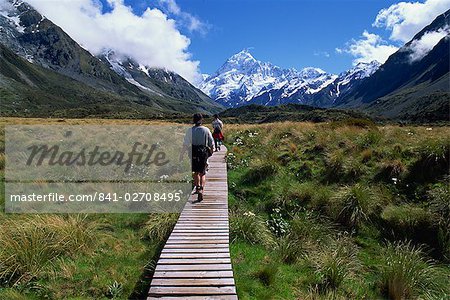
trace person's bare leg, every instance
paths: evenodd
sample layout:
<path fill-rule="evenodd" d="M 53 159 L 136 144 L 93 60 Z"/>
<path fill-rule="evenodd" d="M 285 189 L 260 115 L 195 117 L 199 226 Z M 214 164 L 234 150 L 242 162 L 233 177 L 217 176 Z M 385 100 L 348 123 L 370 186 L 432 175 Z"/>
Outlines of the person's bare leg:
<path fill-rule="evenodd" d="M 199 175 L 200 179 L 200 184 L 204 189 L 204 187 L 206 183 L 206 174 L 202 174 L 204 175 Z"/>
<path fill-rule="evenodd" d="M 196 192 L 198 190 L 197 187 L 201 185 L 201 177 L 199 173 L 195 172 L 194 174 L 193 172 L 193 179 Z"/>

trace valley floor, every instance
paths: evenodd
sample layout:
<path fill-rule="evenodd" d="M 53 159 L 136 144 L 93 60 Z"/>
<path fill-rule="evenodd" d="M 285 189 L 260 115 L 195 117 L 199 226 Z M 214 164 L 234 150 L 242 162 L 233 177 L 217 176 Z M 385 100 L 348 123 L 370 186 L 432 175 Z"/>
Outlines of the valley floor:
<path fill-rule="evenodd" d="M 446 299 L 450 294 L 447 280 L 450 275 L 450 230 L 449 169 L 450 127 L 421 127 L 377 126 L 369 121 L 353 120 L 323 123 L 288 122 L 259 125 L 224 125 L 228 154 L 231 254 L 239 299 Z M 13 215 L 0 213 L 0 299 L 137 299 L 144 296 L 159 251 L 177 219 L 177 215 L 118 214 L 100 215 Z M 1 188 L 0 204 L 4 205 L 4 126 L 10 124 L 123 124 L 138 125 L 155 124 L 156 121 L 83 119 L 35 119 L 1 118 L 0 152 Z"/>

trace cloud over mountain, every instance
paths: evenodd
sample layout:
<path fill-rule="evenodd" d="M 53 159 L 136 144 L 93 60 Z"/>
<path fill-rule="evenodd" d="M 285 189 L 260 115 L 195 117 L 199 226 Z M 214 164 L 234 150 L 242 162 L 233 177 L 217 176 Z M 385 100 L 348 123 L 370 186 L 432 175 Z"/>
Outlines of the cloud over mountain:
<path fill-rule="evenodd" d="M 432 21 L 439 15 L 445 12 L 450 6 L 450 0 L 426 0 L 422 2 L 399 2 L 379 11 L 372 26 L 378 28 L 382 28 L 390 31 L 389 41 L 384 40 L 380 35 L 365 30 L 359 39 L 354 39 L 347 43 L 344 48 L 336 48 L 337 53 L 348 53 L 355 57 L 354 64 L 376 60 L 383 63 L 392 54 L 402 46 L 402 44 L 412 39 L 415 34 Z M 410 47 L 412 61 L 419 59 L 426 55 L 439 41 L 443 37 L 448 33 L 447 29 L 443 28 L 435 32 L 431 32 L 420 41 Z"/>
<path fill-rule="evenodd" d="M 191 82 L 196 81 L 199 77 L 199 62 L 191 59 L 191 55 L 188 50 L 190 39 L 179 31 L 176 20 L 170 18 L 159 9 L 149 7 L 140 15 L 136 15 L 130 6 L 125 5 L 124 0 L 107 0 L 112 9 L 107 12 L 103 11 L 100 2 L 95 0 L 60 0 L 56 1 L 46 0 L 27 0 L 35 8 L 65 30 L 70 36 L 93 54 L 98 54 L 107 49 L 112 49 L 117 53 L 132 58 L 141 64 L 153 67 L 166 68 L 179 74 Z M 181 9 L 177 6 L 181 15 Z"/>

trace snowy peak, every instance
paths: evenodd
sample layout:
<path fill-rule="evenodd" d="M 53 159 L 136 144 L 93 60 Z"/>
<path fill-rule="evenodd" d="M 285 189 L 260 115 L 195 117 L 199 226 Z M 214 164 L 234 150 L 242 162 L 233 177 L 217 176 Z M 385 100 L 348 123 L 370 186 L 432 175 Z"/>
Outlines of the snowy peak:
<path fill-rule="evenodd" d="M 231 107 L 252 103 L 270 95 L 271 100 L 277 101 L 280 99 L 272 97 L 273 91 L 283 90 L 278 94 L 293 96 L 300 88 L 305 93 L 313 94 L 323 88 L 325 83 L 333 82 L 337 75 L 329 74 L 318 68 L 309 67 L 299 71 L 292 69 L 283 69 L 269 62 L 263 62 L 255 59 L 247 48 L 233 55 L 212 75 L 207 78 L 200 84 L 200 88 L 211 97 L 218 102 L 226 106 Z M 293 101 L 302 103 L 302 99 L 297 99 Z"/>

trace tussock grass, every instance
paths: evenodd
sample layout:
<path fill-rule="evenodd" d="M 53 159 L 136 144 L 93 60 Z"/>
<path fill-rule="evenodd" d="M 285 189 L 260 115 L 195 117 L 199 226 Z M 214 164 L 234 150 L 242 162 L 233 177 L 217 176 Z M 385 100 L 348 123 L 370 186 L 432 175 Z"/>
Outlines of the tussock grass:
<path fill-rule="evenodd" d="M 89 249 L 95 248 L 96 242 L 99 236 L 98 228 L 99 224 L 96 222 L 87 220 L 85 216 L 69 216 L 65 217 L 57 215 L 41 215 L 43 216 L 28 217 L 17 219 L 6 219 L 0 225 L 0 268 L 0 278 L 9 282 L 15 282 L 28 281 L 43 276 L 54 269 L 56 260 L 61 257 L 66 256 L 72 256 L 88 253 Z"/>
<path fill-rule="evenodd" d="M 348 239 L 343 236 L 328 247 L 322 247 L 321 251 L 311 254 L 310 258 L 312 261 L 315 269 L 316 281 L 315 287 L 316 287 L 318 291 L 325 294 L 330 291 L 334 292 L 339 289 L 358 267 L 356 260 L 356 249 Z"/>
<path fill-rule="evenodd" d="M 423 252 L 421 247 L 414 246 L 409 242 L 397 242 L 388 244 L 384 254 L 384 263 L 380 266 L 382 275 L 382 283 L 387 296 L 391 299 L 395 300 L 419 298 L 422 299 L 443 299 L 445 294 L 449 292 L 448 282 L 431 260 L 424 258 Z"/>
<path fill-rule="evenodd" d="M 272 263 L 265 263 L 258 271 L 254 273 L 254 277 L 258 279 L 262 284 L 266 286 L 270 286 L 274 284 L 279 270 L 279 268 L 276 264 Z"/>
<path fill-rule="evenodd" d="M 343 187 L 337 192 L 333 198 L 334 207 L 331 213 L 337 221 L 351 229 L 357 231 L 363 223 L 369 221 L 370 210 L 372 205 L 374 204 L 374 197 L 372 191 L 367 187 L 361 184 L 354 184 L 356 185 Z"/>
<path fill-rule="evenodd" d="M 430 203 L 430 209 L 433 215 L 435 220 L 437 220 L 438 230 L 438 239 L 439 245 L 441 249 L 442 255 L 447 261 L 450 261 L 450 187 L 448 183 L 447 185 L 448 179 L 442 184 L 436 184 L 433 188 L 428 191 L 428 196 Z"/>
<path fill-rule="evenodd" d="M 276 258 L 280 263 L 279 272 L 283 278 L 299 275 L 299 284 L 290 290 L 298 292 L 289 298 L 333 299 L 378 299 L 387 297 L 379 288 L 379 283 L 383 282 L 381 273 L 377 267 L 386 264 L 381 245 L 387 237 L 393 242 L 406 238 L 413 239 L 413 243 L 426 243 L 431 255 L 441 263 L 445 262 L 448 249 L 447 221 L 448 193 L 442 185 L 447 184 L 448 164 L 447 154 L 450 132 L 449 127 L 416 127 L 382 126 L 355 121 L 326 124 L 296 123 L 289 122 L 273 124 L 227 126 L 227 137 L 232 144 L 233 167 L 231 171 L 233 209 L 250 210 L 256 214 L 260 224 L 266 223 L 274 228 L 272 237 L 275 246 L 265 247 L 266 257 Z M 274 175 L 254 176 L 255 180 L 245 180 L 251 169 L 269 165 L 278 171 Z M 450 275 L 450 270 L 444 266 L 436 276 L 442 280 Z M 273 295 L 271 286 L 267 286 L 265 294 L 258 285 L 258 295 Z M 240 228 L 256 228 L 240 219 Z M 257 250 L 261 242 L 246 242 Z M 253 233 L 248 240 L 257 240 L 255 230 L 246 230 Z M 255 273 L 259 269 L 249 264 L 249 268 Z M 273 211 L 277 209 L 281 212 L 275 219 Z M 258 132 L 255 138 L 252 132 Z"/>
<path fill-rule="evenodd" d="M 263 219 L 250 211 L 242 213 L 240 212 L 232 213 L 230 216 L 230 236 L 231 242 L 239 241 L 243 241 L 252 244 L 258 244 L 263 245 L 268 247 L 274 244 L 274 240 L 272 234 Z"/>
<path fill-rule="evenodd" d="M 153 241 L 162 242 L 166 240 L 169 236 L 174 227 L 178 220 L 179 214 L 175 213 L 167 213 L 165 214 L 151 214 L 149 218 L 145 223 L 142 229 L 142 234 L 146 237 Z"/>

